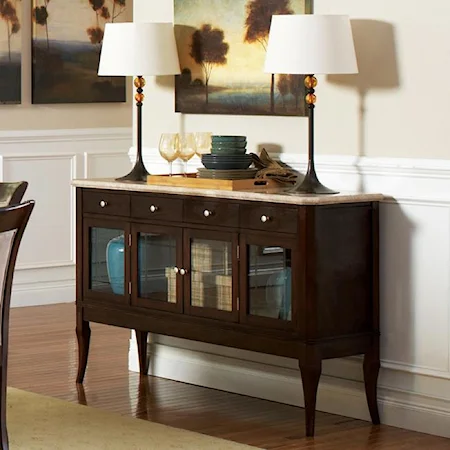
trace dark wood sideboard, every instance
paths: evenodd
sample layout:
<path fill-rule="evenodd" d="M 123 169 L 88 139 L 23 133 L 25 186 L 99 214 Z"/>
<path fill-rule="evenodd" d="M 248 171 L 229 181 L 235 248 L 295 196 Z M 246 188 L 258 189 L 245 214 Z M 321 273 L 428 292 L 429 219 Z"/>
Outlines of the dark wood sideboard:
<path fill-rule="evenodd" d="M 76 180 L 76 297 L 77 315 L 76 330 L 79 352 L 78 383 L 82 383 L 87 366 L 90 337 L 90 321 L 133 329 L 136 333 L 141 374 L 147 374 L 149 364 L 147 342 L 149 332 L 297 359 L 301 373 L 306 413 L 306 436 L 313 436 L 317 391 L 323 360 L 360 354 L 364 355 L 363 368 L 367 400 L 372 422 L 378 424 L 377 381 L 380 364 L 379 349 L 378 203 L 382 196 L 375 194 L 320 196 L 293 196 L 277 194 L 223 192 L 191 189 L 187 191 L 103 180 Z"/>

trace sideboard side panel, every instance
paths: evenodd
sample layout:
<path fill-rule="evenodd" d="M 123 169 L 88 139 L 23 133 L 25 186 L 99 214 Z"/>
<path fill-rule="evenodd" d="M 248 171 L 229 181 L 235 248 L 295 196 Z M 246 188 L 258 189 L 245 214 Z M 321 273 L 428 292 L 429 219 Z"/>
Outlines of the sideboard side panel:
<path fill-rule="evenodd" d="M 315 281 L 314 286 L 317 311 L 317 334 L 314 338 L 326 338 L 370 332 L 373 330 L 373 239 L 372 206 L 370 202 L 359 204 L 337 205 L 316 208 L 314 241 L 315 247 Z"/>
<path fill-rule="evenodd" d="M 77 187 L 76 190 L 76 302 L 78 305 L 81 304 L 83 297 L 83 285 L 82 283 L 83 275 L 83 217 L 82 188 Z"/>

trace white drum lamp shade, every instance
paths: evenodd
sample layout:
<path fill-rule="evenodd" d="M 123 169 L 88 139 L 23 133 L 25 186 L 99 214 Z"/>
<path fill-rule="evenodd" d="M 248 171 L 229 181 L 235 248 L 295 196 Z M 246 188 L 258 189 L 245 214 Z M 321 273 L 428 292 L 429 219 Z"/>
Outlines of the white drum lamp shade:
<path fill-rule="evenodd" d="M 348 16 L 342 15 L 324 15 L 307 14 L 303 15 L 276 15 L 272 17 L 266 57 L 264 71 L 268 73 L 287 74 L 342 74 L 357 73 L 358 70 L 350 20 Z"/>
<path fill-rule="evenodd" d="M 173 23 L 109 23 L 105 25 L 105 29 L 98 72 L 98 75 L 116 76 L 157 75 L 172 75 L 180 73 L 180 68 L 174 32 Z"/>

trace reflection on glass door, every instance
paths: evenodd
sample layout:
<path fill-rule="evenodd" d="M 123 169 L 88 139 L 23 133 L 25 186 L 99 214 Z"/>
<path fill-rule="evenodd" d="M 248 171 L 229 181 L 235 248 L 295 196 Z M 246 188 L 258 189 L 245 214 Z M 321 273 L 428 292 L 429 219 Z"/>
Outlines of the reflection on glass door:
<path fill-rule="evenodd" d="M 191 302 L 191 306 L 214 309 L 224 311 L 232 311 L 233 307 L 232 280 L 232 243 L 228 241 L 215 240 L 196 238 L 192 238 L 190 251 L 191 257 L 190 265 L 191 269 L 191 290 L 190 294 Z"/>
<path fill-rule="evenodd" d="M 101 227 L 91 227 L 89 230 L 89 289 L 101 293 L 109 294 L 124 295 L 125 291 L 125 257 L 124 230 Z"/>
<path fill-rule="evenodd" d="M 248 313 L 251 315 L 289 321 L 292 319 L 291 299 L 291 250 L 286 248 L 270 246 L 248 245 L 248 299 L 249 309 Z"/>
<path fill-rule="evenodd" d="M 138 297 L 161 302 L 176 303 L 177 299 L 176 285 L 177 275 L 174 269 L 176 268 L 176 238 L 169 235 L 157 233 L 150 233 L 138 232 Z"/>

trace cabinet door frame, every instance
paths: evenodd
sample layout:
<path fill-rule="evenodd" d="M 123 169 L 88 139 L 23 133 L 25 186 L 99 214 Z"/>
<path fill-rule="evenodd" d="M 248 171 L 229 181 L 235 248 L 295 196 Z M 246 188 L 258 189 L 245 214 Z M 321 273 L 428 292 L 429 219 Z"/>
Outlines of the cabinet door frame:
<path fill-rule="evenodd" d="M 130 252 L 127 244 L 130 231 L 130 225 L 127 221 L 123 221 L 115 219 L 99 218 L 83 218 L 83 249 L 83 272 L 82 276 L 83 284 L 83 297 L 98 300 L 103 302 L 124 304 L 129 305 L 130 301 L 129 289 L 128 288 L 130 280 Z M 123 230 L 125 247 L 124 262 L 124 295 L 120 295 L 111 293 L 104 293 L 93 290 L 89 288 L 91 275 L 90 256 L 91 249 L 90 242 L 90 228 L 95 228 L 118 229 Z"/>
<path fill-rule="evenodd" d="M 239 309 L 240 315 L 239 319 L 240 323 L 261 327 L 291 330 L 298 329 L 299 311 L 304 298 L 304 294 L 301 290 L 305 285 L 305 280 L 301 267 L 300 244 L 296 238 L 291 238 L 274 234 L 250 233 L 248 230 L 241 233 L 239 242 L 240 252 L 240 305 Z M 280 247 L 291 250 L 291 320 L 289 321 L 267 317 L 248 314 L 250 303 L 248 293 L 248 266 L 249 262 L 248 245 Z"/>
<path fill-rule="evenodd" d="M 183 233 L 181 227 L 167 226 L 137 223 L 132 223 L 131 226 L 131 281 L 132 285 L 131 302 L 131 306 L 143 307 L 147 309 L 154 309 L 179 313 L 183 313 L 183 281 L 178 273 L 176 276 L 176 303 L 167 302 L 145 298 L 140 298 L 138 294 L 138 233 L 155 233 L 172 237 L 176 240 L 176 266 L 180 268 L 183 263 Z"/>
<path fill-rule="evenodd" d="M 186 315 L 197 316 L 231 322 L 239 322 L 238 300 L 239 294 L 239 266 L 237 253 L 238 251 L 238 233 L 230 231 L 218 231 L 190 228 L 183 229 L 183 268 L 187 269 L 187 274 L 182 276 L 184 285 L 184 310 Z M 196 239 L 194 238 L 222 241 L 231 243 L 232 271 L 232 307 L 231 311 L 218 310 L 214 308 L 200 307 L 191 305 L 191 239 Z"/>

